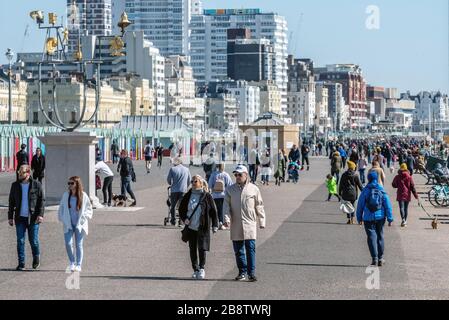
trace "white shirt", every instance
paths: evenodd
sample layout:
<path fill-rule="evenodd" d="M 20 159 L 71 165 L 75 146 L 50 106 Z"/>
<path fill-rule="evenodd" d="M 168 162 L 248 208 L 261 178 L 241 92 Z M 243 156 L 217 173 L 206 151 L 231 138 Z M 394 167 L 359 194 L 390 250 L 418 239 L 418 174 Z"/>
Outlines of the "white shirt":
<path fill-rule="evenodd" d="M 113 177 L 114 175 L 112 171 L 103 161 L 100 161 L 95 164 L 95 172 L 98 172 L 105 177 Z"/>

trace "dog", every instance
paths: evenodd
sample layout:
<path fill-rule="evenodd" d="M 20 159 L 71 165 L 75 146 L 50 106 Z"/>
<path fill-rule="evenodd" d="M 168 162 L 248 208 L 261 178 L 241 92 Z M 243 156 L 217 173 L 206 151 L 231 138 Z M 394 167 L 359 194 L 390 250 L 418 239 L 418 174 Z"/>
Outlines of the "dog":
<path fill-rule="evenodd" d="M 432 221 L 431 225 L 434 230 L 437 230 L 438 228 L 438 218 L 436 218 Z"/>
<path fill-rule="evenodd" d="M 127 207 L 127 204 L 128 200 L 127 196 L 119 195 L 115 195 L 115 193 L 112 197 L 113 205 L 113 207 Z"/>

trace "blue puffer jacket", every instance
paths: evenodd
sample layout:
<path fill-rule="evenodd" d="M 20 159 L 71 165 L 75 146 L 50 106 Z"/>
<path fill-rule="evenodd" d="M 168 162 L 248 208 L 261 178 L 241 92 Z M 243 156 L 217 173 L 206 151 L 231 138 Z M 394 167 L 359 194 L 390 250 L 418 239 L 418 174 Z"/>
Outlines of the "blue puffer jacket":
<path fill-rule="evenodd" d="M 365 187 L 360 196 L 357 207 L 357 219 L 359 223 L 367 221 L 368 222 L 383 220 L 387 218 L 388 222 L 393 222 L 392 206 L 389 198 L 383 187 L 378 183 L 378 176 L 377 172 L 373 171 L 368 176 L 369 184 Z M 370 211 L 366 204 L 367 201 L 370 196 L 372 189 L 377 189 L 383 192 L 383 202 L 382 209 L 375 212 L 374 213 Z"/>

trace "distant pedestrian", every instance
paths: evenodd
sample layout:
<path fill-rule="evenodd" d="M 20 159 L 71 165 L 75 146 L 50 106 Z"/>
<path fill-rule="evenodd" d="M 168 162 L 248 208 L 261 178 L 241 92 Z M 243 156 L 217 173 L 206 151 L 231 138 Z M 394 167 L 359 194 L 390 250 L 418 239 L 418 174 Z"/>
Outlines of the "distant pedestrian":
<path fill-rule="evenodd" d="M 17 181 L 19 179 L 19 175 L 18 172 L 22 165 L 29 165 L 29 158 L 28 154 L 26 150 L 27 146 L 26 144 L 22 144 L 21 147 L 20 152 L 19 150 L 16 154 L 16 177 Z"/>
<path fill-rule="evenodd" d="M 365 185 L 366 181 L 366 169 L 368 165 L 367 161 L 365 157 L 366 156 L 361 156 L 359 160 L 358 161 L 357 166 L 359 173 L 360 178 L 362 185 Z"/>
<path fill-rule="evenodd" d="M 118 165 L 117 172 L 119 172 L 121 179 L 121 195 L 126 197 L 126 193 L 127 191 L 133 200 L 133 202 L 129 207 L 137 206 L 137 201 L 133 191 L 131 187 L 131 183 L 136 181 L 136 177 L 132 161 L 128 155 L 128 151 L 124 149 L 121 152 L 121 158 Z"/>
<path fill-rule="evenodd" d="M 209 180 L 209 187 L 212 193 L 212 196 L 214 200 L 217 210 L 219 222 L 219 229 L 222 230 L 224 222 L 223 207 L 226 189 L 231 186 L 233 182 L 231 178 L 227 172 L 225 172 L 225 167 L 224 163 L 220 163 L 217 167 L 217 171 L 213 172 Z"/>
<path fill-rule="evenodd" d="M 279 150 L 278 155 L 277 164 L 277 168 L 275 172 L 274 177 L 276 180 L 276 185 L 280 186 L 281 185 L 281 181 L 285 182 L 285 172 L 287 164 L 286 162 L 286 158 L 284 154 L 283 150 Z"/>
<path fill-rule="evenodd" d="M 261 176 L 262 184 L 268 186 L 269 186 L 269 184 L 270 178 L 272 174 L 271 161 L 270 151 L 267 150 L 263 155 L 261 158 L 261 163 L 262 167 L 261 172 Z"/>
<path fill-rule="evenodd" d="M 58 211 L 58 219 L 63 225 L 65 245 L 70 264 L 69 268 L 71 272 L 81 272 L 84 253 L 83 247 L 84 239 L 88 234 L 88 220 L 92 219 L 93 213 L 91 202 L 88 195 L 83 191 L 83 187 L 81 179 L 75 176 L 68 179 L 68 190 L 63 194 Z M 73 243 L 73 238 L 75 238 L 75 245 L 76 253 L 74 252 Z"/>
<path fill-rule="evenodd" d="M 257 148 L 257 146 L 254 146 L 250 152 L 248 161 L 249 169 L 249 174 L 251 182 L 251 183 L 256 184 L 257 182 L 258 170 L 261 163 L 260 160 L 259 152 Z"/>
<path fill-rule="evenodd" d="M 364 225 L 368 240 L 368 245 L 372 260 L 371 266 L 382 266 L 385 264 L 384 255 L 384 237 L 383 228 L 387 219 L 390 227 L 394 220 L 393 218 L 391 202 L 383 187 L 378 182 L 377 171 L 373 171 L 368 174 L 368 184 L 361 194 L 357 207 L 357 219 L 359 223 Z"/>
<path fill-rule="evenodd" d="M 307 144 L 303 144 L 303 145 L 301 148 L 302 161 L 303 167 L 302 165 L 302 169 L 303 171 L 307 162 L 307 171 L 311 170 L 310 169 L 310 165 L 309 160 L 310 149 L 308 145 Z"/>
<path fill-rule="evenodd" d="M 119 159 L 119 147 L 116 141 L 117 140 L 114 140 L 112 145 L 111 146 L 111 153 L 113 161 L 113 165 L 114 164 L 118 163 Z"/>
<path fill-rule="evenodd" d="M 337 186 L 339 183 L 340 177 L 340 173 L 342 169 L 342 159 L 339 152 L 337 151 L 335 151 L 332 156 L 331 161 L 331 175 L 336 177 Z"/>
<path fill-rule="evenodd" d="M 397 176 L 394 179 L 392 184 L 393 188 L 397 189 L 397 200 L 399 205 L 402 222 L 401 227 L 407 227 L 408 211 L 409 204 L 411 201 L 411 194 L 413 193 L 414 197 L 420 202 L 418 195 L 416 191 L 414 182 L 412 177 L 409 172 L 406 164 L 402 164 Z"/>
<path fill-rule="evenodd" d="M 216 164 L 215 160 L 214 155 L 213 153 L 210 153 L 208 158 L 207 158 L 203 164 L 203 169 L 205 174 L 206 180 L 207 181 L 209 181 L 209 179 L 212 174 L 215 170 L 216 168 Z"/>
<path fill-rule="evenodd" d="M 362 191 L 363 187 L 360 181 L 360 179 L 356 172 L 356 164 L 351 161 L 346 162 L 348 166 L 348 170 L 342 175 L 339 188 L 339 194 L 343 200 L 349 202 L 353 208 L 358 197 L 358 190 Z M 355 224 L 355 211 L 347 214 L 348 221 L 347 224 Z"/>
<path fill-rule="evenodd" d="M 148 174 L 150 173 L 152 164 L 152 160 L 154 152 L 154 149 L 152 145 L 149 140 L 147 140 L 147 144 L 145 147 L 144 152 L 145 158 L 145 162 L 147 173 Z"/>
<path fill-rule="evenodd" d="M 385 184 L 385 175 L 384 171 L 381 167 L 378 161 L 374 160 L 372 164 L 372 168 L 368 173 L 368 174 L 374 171 L 376 172 L 379 180 L 378 179 L 378 183 L 382 186 L 386 185 Z"/>
<path fill-rule="evenodd" d="M 31 178 L 31 168 L 27 165 L 22 165 L 18 171 L 18 180 L 12 184 L 9 196 L 8 222 L 11 227 L 16 225 L 17 244 L 18 262 L 17 271 L 21 271 L 25 270 L 25 235 L 28 230 L 28 236 L 32 251 L 33 259 L 32 269 L 38 269 L 40 265 L 39 227 L 44 219 L 44 197 L 41 183 Z"/>
<path fill-rule="evenodd" d="M 41 184 L 45 174 L 45 157 L 42 153 L 42 150 L 39 148 L 36 149 L 36 154 L 33 156 L 31 164 L 31 168 L 33 172 L 33 179 L 39 181 Z"/>
<path fill-rule="evenodd" d="M 210 250 L 210 232 L 212 228 L 214 235 L 218 229 L 218 221 L 217 210 L 213 199 L 209 191 L 207 182 L 201 176 L 197 175 L 192 178 L 192 188 L 185 194 L 180 203 L 179 210 L 180 218 L 188 228 L 189 236 L 189 244 L 191 261 L 194 272 L 191 278 L 201 280 L 205 279 L 206 252 Z"/>
<path fill-rule="evenodd" d="M 240 281 L 248 280 L 252 282 L 257 281 L 256 274 L 256 249 L 257 225 L 259 224 L 260 228 L 264 229 L 266 225 L 266 220 L 262 197 L 259 189 L 253 184 L 251 184 L 248 175 L 248 171 L 245 166 L 239 165 L 234 171 L 234 175 L 236 179 L 236 183 L 227 189 L 224 205 L 225 227 L 231 227 L 231 239 L 233 243 L 239 273 L 235 280 Z"/>
<path fill-rule="evenodd" d="M 326 184 L 328 191 L 328 197 L 327 201 L 329 202 L 333 196 L 337 197 L 337 198 L 340 203 L 341 199 L 340 196 L 338 194 L 338 188 L 336 178 L 329 174 L 328 176 L 327 174 Z"/>
<path fill-rule="evenodd" d="M 173 167 L 169 171 L 167 178 L 167 182 L 171 188 L 170 196 L 171 208 L 170 207 L 171 220 L 170 221 L 172 226 L 176 226 L 176 211 L 178 203 L 185 195 L 191 183 L 191 174 L 188 168 L 182 164 L 182 158 L 176 157 L 173 161 Z M 181 219 L 179 222 L 179 226 L 181 226 Z"/>
<path fill-rule="evenodd" d="M 163 144 L 158 144 L 160 145 L 156 148 L 156 152 L 158 161 L 157 165 L 160 170 L 162 168 L 163 156 L 164 149 L 162 145 Z"/>
<path fill-rule="evenodd" d="M 103 205 L 106 205 L 110 207 L 112 203 L 112 188 L 114 176 L 114 174 L 107 164 L 105 162 L 101 161 L 97 161 L 95 165 L 95 170 L 97 175 L 98 174 L 104 177 L 103 184 L 102 193 L 103 191 Z"/>

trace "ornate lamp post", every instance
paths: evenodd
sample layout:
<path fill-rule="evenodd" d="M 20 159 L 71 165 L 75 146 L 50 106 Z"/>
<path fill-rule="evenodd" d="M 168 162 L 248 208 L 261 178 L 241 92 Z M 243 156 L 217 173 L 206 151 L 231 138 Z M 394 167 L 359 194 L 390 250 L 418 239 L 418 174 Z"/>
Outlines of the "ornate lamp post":
<path fill-rule="evenodd" d="M 44 12 L 37 10 L 30 13 L 30 17 L 35 21 L 40 29 L 46 31 L 46 36 L 42 58 L 38 65 L 38 102 L 40 110 L 49 124 L 60 129 L 61 133 L 49 133 L 39 139 L 46 145 L 47 157 L 47 164 L 49 168 L 45 183 L 46 183 L 47 203 L 58 203 L 61 191 L 66 189 L 65 183 L 67 176 L 80 176 L 84 183 L 86 191 L 96 207 L 102 207 L 95 195 L 95 145 L 98 141 L 96 134 L 89 132 L 83 132 L 77 131 L 90 124 L 97 116 L 99 109 L 101 90 L 101 65 L 104 61 L 102 54 L 95 54 L 93 59 L 84 59 L 81 47 L 81 38 L 78 39 L 78 47 L 72 58 L 68 59 L 67 54 L 67 48 L 69 40 L 69 30 L 58 24 L 56 14 L 48 13 L 48 24 L 45 24 Z M 72 121 L 67 121 L 68 116 L 61 117 L 60 111 L 67 113 L 67 106 L 60 106 L 57 102 L 57 91 L 58 65 L 76 64 L 83 87 L 82 100 L 79 118 L 74 124 L 69 125 Z M 124 12 L 118 25 L 121 29 L 121 36 L 109 37 L 110 56 L 115 57 L 124 56 L 123 50 L 124 46 L 123 37 L 126 29 L 131 23 Z M 50 82 L 52 86 L 52 100 L 47 111 L 43 108 L 42 87 L 42 66 L 48 66 L 53 70 Z M 93 113 L 87 117 L 87 94 L 89 81 L 95 81 L 95 107 Z M 93 66 L 95 71 L 92 79 L 88 79 L 88 66 Z M 72 16 L 76 16 L 76 5 L 72 5 Z M 101 40 L 99 45 L 95 44 L 95 51 L 102 46 Z"/>
<path fill-rule="evenodd" d="M 13 125 L 12 114 L 12 60 L 14 56 L 13 52 L 9 47 L 6 52 L 5 55 L 9 63 L 8 76 L 9 81 L 8 90 L 9 97 L 8 104 L 8 121 L 9 125 Z"/>

